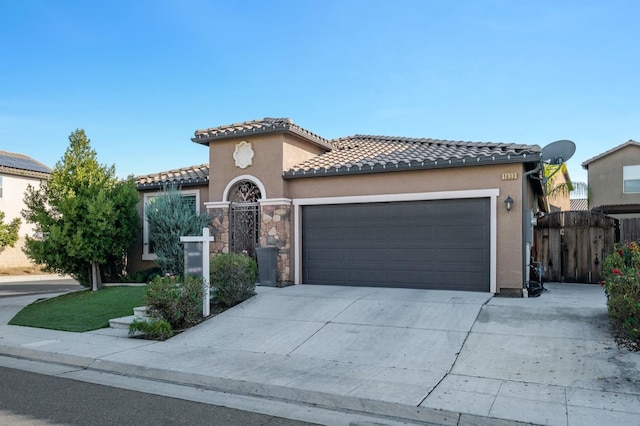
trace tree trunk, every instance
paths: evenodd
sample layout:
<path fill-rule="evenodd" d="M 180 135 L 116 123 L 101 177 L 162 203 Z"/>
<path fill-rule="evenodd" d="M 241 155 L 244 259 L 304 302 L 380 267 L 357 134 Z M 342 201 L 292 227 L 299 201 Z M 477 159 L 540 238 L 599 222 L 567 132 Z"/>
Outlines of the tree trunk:
<path fill-rule="evenodd" d="M 99 287 L 99 282 L 100 276 L 99 265 L 97 262 L 93 261 L 91 263 L 91 275 L 92 291 L 97 291 Z"/>

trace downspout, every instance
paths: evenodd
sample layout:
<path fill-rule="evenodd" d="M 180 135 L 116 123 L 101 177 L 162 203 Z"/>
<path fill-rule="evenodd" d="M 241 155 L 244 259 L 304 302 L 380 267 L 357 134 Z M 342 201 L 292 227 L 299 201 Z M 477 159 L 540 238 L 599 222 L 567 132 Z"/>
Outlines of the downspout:
<path fill-rule="evenodd" d="M 522 182 L 522 231 L 523 253 L 522 265 L 523 269 L 523 281 L 522 286 L 523 297 L 528 297 L 527 283 L 529 282 L 530 276 L 530 264 L 531 242 L 526 242 L 527 234 L 526 232 L 527 226 L 531 226 L 531 223 L 527 223 L 527 214 L 528 210 L 527 206 L 528 202 L 527 184 L 529 176 L 538 173 L 542 167 L 542 163 L 540 161 L 536 167 L 536 168 L 527 172 L 523 173 Z"/>

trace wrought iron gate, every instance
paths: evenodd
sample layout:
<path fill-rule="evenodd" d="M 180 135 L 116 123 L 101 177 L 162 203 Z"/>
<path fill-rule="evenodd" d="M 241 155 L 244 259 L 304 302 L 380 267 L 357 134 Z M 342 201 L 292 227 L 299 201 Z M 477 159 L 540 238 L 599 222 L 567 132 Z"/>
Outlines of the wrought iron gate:
<path fill-rule="evenodd" d="M 231 201 L 230 210 L 230 251 L 236 253 L 246 252 L 247 254 L 255 259 L 255 249 L 259 242 L 259 205 L 258 201 L 261 196 L 260 190 L 253 182 L 247 181 L 240 181 L 231 188 L 229 195 Z"/>
<path fill-rule="evenodd" d="M 259 207 L 258 203 L 235 203 L 231 205 L 231 214 L 230 251 L 236 253 L 241 253 L 246 251 L 249 256 L 255 258 L 255 248 L 259 241 L 259 228 L 258 219 Z"/>

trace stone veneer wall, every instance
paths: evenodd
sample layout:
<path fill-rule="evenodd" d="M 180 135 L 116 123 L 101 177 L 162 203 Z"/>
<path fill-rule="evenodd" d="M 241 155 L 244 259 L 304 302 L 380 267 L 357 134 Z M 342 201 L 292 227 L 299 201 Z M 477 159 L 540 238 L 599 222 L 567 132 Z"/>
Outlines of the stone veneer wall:
<path fill-rule="evenodd" d="M 213 229 L 212 235 L 214 235 L 214 242 L 210 245 L 211 253 L 216 254 L 229 252 L 229 207 L 223 207 L 221 208 L 217 208 L 209 209 L 208 213 L 212 216 L 211 225 Z"/>
<path fill-rule="evenodd" d="M 260 219 L 259 242 L 261 247 L 273 246 L 278 249 L 276 264 L 278 274 L 277 279 L 280 284 L 288 285 L 293 282 L 291 274 L 291 205 L 260 205 Z M 215 239 L 211 246 L 211 254 L 229 253 L 229 221 L 230 217 L 229 207 L 218 207 L 209 209 L 209 213 L 212 217 L 211 225 Z"/>
<path fill-rule="evenodd" d="M 277 278 L 278 282 L 285 285 L 294 282 L 291 278 L 291 267 L 290 263 L 291 257 L 291 205 L 286 205 L 261 205 L 260 230 L 260 247 L 273 246 L 278 249 L 276 262 L 277 270 Z"/>

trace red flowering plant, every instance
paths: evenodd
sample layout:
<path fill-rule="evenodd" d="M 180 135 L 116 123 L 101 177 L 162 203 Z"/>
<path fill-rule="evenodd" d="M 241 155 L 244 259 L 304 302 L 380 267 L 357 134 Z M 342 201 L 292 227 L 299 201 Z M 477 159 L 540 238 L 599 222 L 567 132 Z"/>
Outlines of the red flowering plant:
<path fill-rule="evenodd" d="M 604 277 L 603 284 L 607 297 L 607 304 L 610 320 L 618 336 L 632 348 L 640 351 L 640 246 L 635 242 L 628 243 L 615 245 L 614 249 L 605 259 L 603 265 L 603 273 Z"/>

